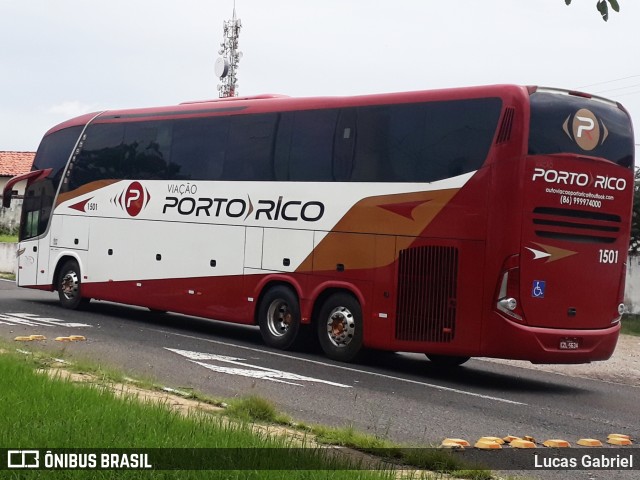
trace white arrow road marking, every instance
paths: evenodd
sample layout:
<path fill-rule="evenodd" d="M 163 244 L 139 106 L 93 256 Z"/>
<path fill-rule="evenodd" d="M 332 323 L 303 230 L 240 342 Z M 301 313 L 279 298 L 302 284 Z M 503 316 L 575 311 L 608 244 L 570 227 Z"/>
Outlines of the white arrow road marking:
<path fill-rule="evenodd" d="M 345 388 L 351 388 L 351 386 L 324 380 L 254 365 L 243 363 L 244 359 L 220 355 L 174 349 L 165 347 L 165 349 L 182 356 L 194 363 L 216 372 L 265 380 L 299 386 L 304 386 L 294 381 L 301 381 L 319 383 Z M 249 368 L 237 368 L 215 365 L 203 362 L 203 360 L 215 361 Z"/>
<path fill-rule="evenodd" d="M 170 331 L 159 329 L 150 329 L 164 334 L 206 342 L 259 353 L 265 355 L 271 355 L 289 359 L 296 362 L 304 362 L 330 369 L 338 369 L 350 372 L 351 374 L 356 373 L 417 385 L 442 391 L 455 393 L 510 404 L 527 406 L 529 404 L 500 397 L 496 397 L 434 384 L 424 382 L 401 377 L 393 376 L 371 371 L 363 370 L 349 366 L 338 365 L 300 357 L 296 357 L 283 353 L 273 352 L 251 347 L 190 335 L 182 334 Z"/>
<path fill-rule="evenodd" d="M 59 326 L 72 328 L 83 327 L 91 327 L 92 325 L 82 323 L 66 322 L 62 320 L 54 318 L 39 317 L 38 315 L 25 313 L 7 313 L 5 314 L 0 314 L 0 324 L 14 325 L 39 326 Z"/>
<path fill-rule="evenodd" d="M 549 257 L 551 256 L 551 254 L 546 252 L 527 247 L 524 247 L 528 250 L 531 251 L 534 255 L 534 260 L 536 260 Z"/>

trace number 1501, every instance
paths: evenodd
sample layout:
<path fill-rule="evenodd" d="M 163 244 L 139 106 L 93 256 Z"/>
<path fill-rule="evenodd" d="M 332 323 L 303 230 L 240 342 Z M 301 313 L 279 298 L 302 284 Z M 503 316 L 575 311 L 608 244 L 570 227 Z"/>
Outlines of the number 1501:
<path fill-rule="evenodd" d="M 616 250 L 599 249 L 599 262 L 606 264 L 613 264 L 618 263 L 619 254 L 620 253 Z"/>

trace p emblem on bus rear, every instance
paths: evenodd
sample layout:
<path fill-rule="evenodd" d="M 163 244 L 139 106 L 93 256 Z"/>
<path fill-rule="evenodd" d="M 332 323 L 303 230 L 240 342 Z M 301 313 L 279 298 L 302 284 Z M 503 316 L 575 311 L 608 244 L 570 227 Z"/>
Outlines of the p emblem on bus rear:
<path fill-rule="evenodd" d="M 142 186 L 138 181 L 133 182 L 122 192 L 114 199 L 115 203 L 128 213 L 132 217 L 136 216 L 146 207 L 150 200 L 150 195 L 147 189 Z"/>
<path fill-rule="evenodd" d="M 583 151 L 590 151 L 603 143 L 608 136 L 608 130 L 604 123 L 600 120 L 589 110 L 584 108 L 579 110 L 573 115 L 573 120 L 571 114 L 567 117 L 563 125 L 563 129 L 567 136 L 574 141 Z"/>

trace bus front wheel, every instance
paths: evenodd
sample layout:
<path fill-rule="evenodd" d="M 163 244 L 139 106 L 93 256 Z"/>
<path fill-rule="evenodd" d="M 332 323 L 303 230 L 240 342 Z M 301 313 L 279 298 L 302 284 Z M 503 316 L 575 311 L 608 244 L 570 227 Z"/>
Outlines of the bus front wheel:
<path fill-rule="evenodd" d="M 360 304 L 352 295 L 340 292 L 332 295 L 322 304 L 317 320 L 318 336 L 320 344 L 327 357 L 336 360 L 346 362 L 354 361 L 362 351 L 363 335 L 362 316 Z"/>
<path fill-rule="evenodd" d="M 260 302 L 258 316 L 258 322 L 261 334 L 265 343 L 272 347 L 285 350 L 292 348 L 296 342 L 300 329 L 301 316 L 298 298 L 292 290 L 285 286 L 279 285 L 268 290 Z"/>
<path fill-rule="evenodd" d="M 57 289 L 61 306 L 67 309 L 77 309 L 87 304 L 91 299 L 86 299 L 81 296 L 81 273 L 77 261 L 73 260 L 68 260 L 63 265 L 59 272 L 57 282 Z"/>

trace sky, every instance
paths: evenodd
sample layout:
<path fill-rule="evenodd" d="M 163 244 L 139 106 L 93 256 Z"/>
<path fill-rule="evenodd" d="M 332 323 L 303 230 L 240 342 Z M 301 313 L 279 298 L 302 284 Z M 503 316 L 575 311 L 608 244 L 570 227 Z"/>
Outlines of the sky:
<path fill-rule="evenodd" d="M 622 102 L 635 121 L 636 144 L 640 143 L 640 35 L 640 0 L 619 0 L 621 13 L 611 12 L 608 23 L 603 21 L 596 9 L 596 0 L 576 0 L 568 7 L 563 0 L 321 0 L 236 0 L 236 12 L 243 24 L 238 43 L 243 55 L 238 72 L 238 91 L 241 96 L 274 93 L 296 96 L 338 96 L 507 83 L 577 89 Z M 213 70 L 223 33 L 223 21 L 232 18 L 234 0 L 0 0 L 0 150 L 35 151 L 44 133 L 54 125 L 80 114 L 108 109 L 171 105 L 186 101 L 216 98 L 219 81 Z"/>

